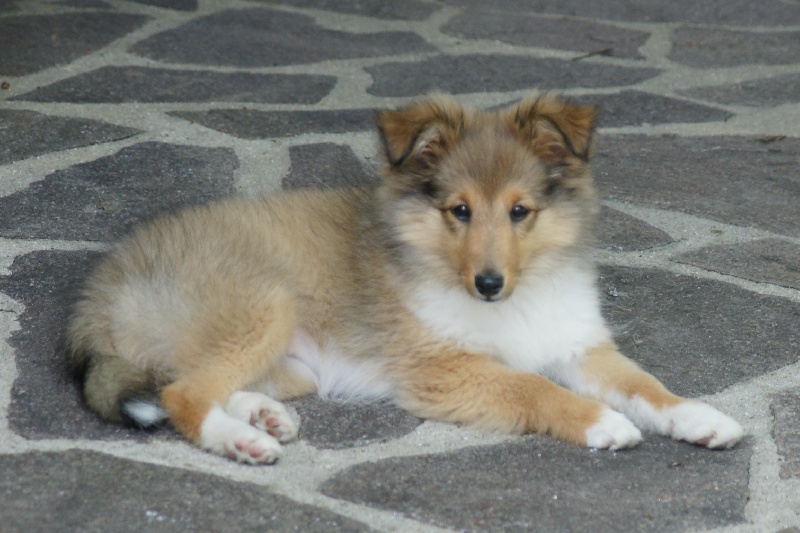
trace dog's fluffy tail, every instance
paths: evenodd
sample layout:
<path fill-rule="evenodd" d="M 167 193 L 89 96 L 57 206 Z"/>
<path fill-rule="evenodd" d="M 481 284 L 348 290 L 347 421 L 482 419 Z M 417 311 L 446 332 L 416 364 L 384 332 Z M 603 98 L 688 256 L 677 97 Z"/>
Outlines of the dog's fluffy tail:
<path fill-rule="evenodd" d="M 167 418 L 167 413 L 159 406 L 157 398 L 157 389 L 153 378 L 150 374 L 124 359 L 115 355 L 102 354 L 81 350 L 72 351 L 72 361 L 76 375 L 82 382 L 83 395 L 88 406 L 106 419 L 129 424 L 143 428 L 157 426 Z"/>

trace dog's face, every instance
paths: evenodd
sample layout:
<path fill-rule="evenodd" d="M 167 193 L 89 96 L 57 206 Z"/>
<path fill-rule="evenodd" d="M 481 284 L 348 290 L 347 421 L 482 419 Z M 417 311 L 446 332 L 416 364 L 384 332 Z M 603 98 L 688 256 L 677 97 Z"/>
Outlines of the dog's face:
<path fill-rule="evenodd" d="M 475 298 L 491 302 L 510 297 L 516 286 L 546 258 L 556 257 L 579 243 L 594 209 L 594 194 L 587 165 L 595 113 L 592 107 L 579 106 L 548 96 L 530 96 L 518 104 L 494 113 L 465 109 L 448 97 L 435 95 L 403 109 L 381 113 L 377 118 L 387 162 L 384 174 L 383 194 L 386 213 L 400 243 L 399 260 L 422 280 L 433 279 L 444 284 L 459 284 Z"/>

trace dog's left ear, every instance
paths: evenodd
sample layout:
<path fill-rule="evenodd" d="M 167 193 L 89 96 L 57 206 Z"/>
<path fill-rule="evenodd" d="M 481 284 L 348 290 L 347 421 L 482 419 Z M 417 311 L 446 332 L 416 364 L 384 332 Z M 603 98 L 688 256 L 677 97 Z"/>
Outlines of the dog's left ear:
<path fill-rule="evenodd" d="M 434 172 L 441 157 L 456 144 L 464 126 L 464 111 L 454 99 L 440 94 L 433 94 L 424 99 L 397 110 L 379 112 L 376 117 L 379 132 L 383 143 L 385 155 L 390 168 L 413 174 L 427 175 Z"/>
<path fill-rule="evenodd" d="M 510 107 L 508 116 L 524 141 L 530 144 L 534 154 L 546 164 L 553 166 L 560 166 L 569 163 L 569 158 L 577 158 L 585 162 L 590 157 L 592 136 L 595 128 L 596 107 L 579 105 L 559 98 L 553 95 L 547 94 L 540 96 L 531 96 L 524 98 L 518 105 Z"/>

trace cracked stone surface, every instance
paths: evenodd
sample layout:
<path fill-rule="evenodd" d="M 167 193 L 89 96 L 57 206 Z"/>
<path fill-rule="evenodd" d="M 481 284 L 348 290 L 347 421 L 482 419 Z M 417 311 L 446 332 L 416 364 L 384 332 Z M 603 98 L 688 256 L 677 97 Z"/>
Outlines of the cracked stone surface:
<path fill-rule="evenodd" d="M 296 531 L 619 531 L 714 531 L 718 533 L 800 532 L 800 405 L 800 181 L 799 4 L 796 0 L 662 1 L 568 0 L 309 0 L 222 2 L 187 0 L 0 0 L 0 524 L 13 531 L 173 531 L 177 530 Z M 514 102 L 533 86 L 600 107 L 593 171 L 604 204 L 595 227 L 601 301 L 621 350 L 680 394 L 698 396 L 742 422 L 748 436 L 733 450 L 715 452 L 648 434 L 640 447 L 615 453 L 586 450 L 540 436 L 512 437 L 419 419 L 390 404 L 345 404 L 308 397 L 287 402 L 302 420 L 298 442 L 287 444 L 277 465 L 253 468 L 213 456 L 189 444 L 168 425 L 147 432 L 104 422 L 86 408 L 66 363 L 61 339 L 70 307 L 99 254 L 135 224 L 163 212 L 225 196 L 309 187 L 339 188 L 376 182 L 379 144 L 373 124 L 374 110 L 399 105 L 434 88 L 454 93 L 465 104 L 492 108 Z"/>

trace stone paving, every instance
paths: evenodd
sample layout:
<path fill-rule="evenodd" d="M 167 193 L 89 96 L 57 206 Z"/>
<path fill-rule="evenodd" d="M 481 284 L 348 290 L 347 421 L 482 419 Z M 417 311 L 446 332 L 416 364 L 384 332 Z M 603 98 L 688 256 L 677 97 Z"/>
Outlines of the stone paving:
<path fill-rule="evenodd" d="M 0 0 L 0 529 L 7 531 L 662 531 L 800 532 L 800 3 L 796 0 L 559 0 L 384 0 L 129 0 Z M 715 452 L 649 435 L 641 446 L 623 453 L 589 451 L 536 436 L 508 437 L 424 421 L 388 405 L 340 405 L 307 398 L 290 404 L 304 420 L 299 440 L 274 467 L 247 467 L 195 450 L 166 428 L 147 433 L 106 424 L 85 409 L 65 367 L 59 336 L 76 290 L 100 252 L 135 223 L 165 211 L 223 196 L 311 186 L 338 187 L 374 180 L 377 143 L 371 125 L 373 109 L 397 105 L 435 88 L 453 93 L 466 103 L 490 108 L 512 102 L 533 86 L 558 91 L 601 107 L 595 175 L 605 198 L 596 253 L 607 311 L 623 350 L 679 393 L 702 397 L 742 421 L 749 435 L 735 450 Z"/>

